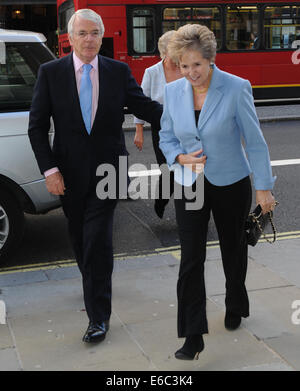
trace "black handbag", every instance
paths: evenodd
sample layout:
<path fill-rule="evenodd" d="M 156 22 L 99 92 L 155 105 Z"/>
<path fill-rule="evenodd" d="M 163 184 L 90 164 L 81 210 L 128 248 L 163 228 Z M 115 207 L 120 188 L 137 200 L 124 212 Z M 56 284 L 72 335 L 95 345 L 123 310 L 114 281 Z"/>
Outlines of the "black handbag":
<path fill-rule="evenodd" d="M 257 205 L 255 209 L 249 215 L 246 221 L 245 227 L 246 231 L 247 243 L 252 246 L 255 246 L 262 235 L 264 236 L 264 239 L 270 243 L 275 243 L 276 239 L 277 232 L 273 220 L 273 213 L 274 212 L 270 211 L 265 214 L 262 213 L 261 205 Z M 273 235 L 273 240 L 269 239 L 264 232 L 269 223 L 272 227 Z M 276 200 L 275 205 L 278 205 L 278 202 Z"/>

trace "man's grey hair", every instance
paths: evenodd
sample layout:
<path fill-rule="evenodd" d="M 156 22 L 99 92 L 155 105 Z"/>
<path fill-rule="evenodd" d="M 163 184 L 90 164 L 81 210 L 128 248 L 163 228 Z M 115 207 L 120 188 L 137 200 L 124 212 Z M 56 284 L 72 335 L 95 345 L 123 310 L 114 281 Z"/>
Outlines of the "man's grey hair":
<path fill-rule="evenodd" d="M 71 37 L 73 33 L 73 25 L 76 17 L 78 17 L 84 19 L 89 20 L 97 24 L 98 24 L 101 36 L 102 37 L 103 37 L 105 30 L 103 22 L 101 16 L 94 11 L 90 9 L 79 9 L 73 14 L 68 23 L 68 33 Z"/>

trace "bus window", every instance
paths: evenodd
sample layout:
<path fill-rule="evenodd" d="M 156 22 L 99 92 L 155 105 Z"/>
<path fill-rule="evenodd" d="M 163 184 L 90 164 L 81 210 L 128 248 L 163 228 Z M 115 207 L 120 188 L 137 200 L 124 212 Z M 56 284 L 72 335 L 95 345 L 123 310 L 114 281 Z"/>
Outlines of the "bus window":
<path fill-rule="evenodd" d="M 258 33 L 258 24 L 259 14 L 258 10 L 256 6 L 236 6 L 232 5 L 227 7 L 226 18 L 226 45 L 229 50 L 249 50 L 258 49 L 260 45 Z"/>
<path fill-rule="evenodd" d="M 172 8 L 165 8 L 163 12 L 163 28 L 164 32 L 171 30 L 175 30 L 179 28 L 181 26 L 190 22 L 191 22 L 191 8 L 189 7 L 184 7 L 186 8 L 180 7 Z"/>
<path fill-rule="evenodd" d="M 193 11 L 193 23 L 199 23 L 203 25 L 206 25 L 209 29 L 213 31 L 215 35 L 217 43 L 217 48 L 219 49 L 221 45 L 221 18 L 219 8 L 215 7 L 213 8 L 194 8 Z"/>
<path fill-rule="evenodd" d="M 144 54 L 154 53 L 156 46 L 154 26 L 154 22 L 155 18 L 154 11 L 150 9 L 134 9 L 132 15 L 133 37 L 133 49 L 135 53 Z"/>
<path fill-rule="evenodd" d="M 177 30 L 181 26 L 189 23 L 196 24 L 194 23 L 205 25 L 214 32 L 217 42 L 217 47 L 220 48 L 221 44 L 221 21 L 220 12 L 218 7 L 213 7 L 209 8 L 205 7 L 199 7 L 195 8 L 187 7 L 173 7 L 171 8 L 165 8 L 163 11 L 163 33 L 170 30 Z"/>
<path fill-rule="evenodd" d="M 181 26 L 191 22 L 191 8 L 186 7 L 186 8 L 175 7 L 173 8 L 165 8 L 163 11 L 163 33 L 170 30 L 176 30 Z"/>
<path fill-rule="evenodd" d="M 266 6 L 264 12 L 264 40 L 265 48 L 272 49 L 287 49 L 292 48 L 293 41 L 300 40 L 300 6 L 277 6 L 279 7 Z"/>
<path fill-rule="evenodd" d="M 67 1 L 60 5 L 58 9 L 58 18 L 59 30 L 60 34 L 67 33 L 68 22 L 71 17 L 75 11 L 73 0 L 67 0 Z"/>

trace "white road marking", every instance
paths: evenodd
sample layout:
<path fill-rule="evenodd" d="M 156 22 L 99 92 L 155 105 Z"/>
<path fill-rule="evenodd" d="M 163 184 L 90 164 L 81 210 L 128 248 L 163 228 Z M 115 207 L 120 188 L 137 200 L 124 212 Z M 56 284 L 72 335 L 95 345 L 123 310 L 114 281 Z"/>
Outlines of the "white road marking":
<path fill-rule="evenodd" d="M 161 175 L 161 171 L 158 169 L 155 169 L 151 170 L 131 171 L 129 171 L 129 177 L 137 177 L 152 176 L 156 176 Z M 289 159 L 285 160 L 277 160 L 271 161 L 271 166 L 276 166 L 295 165 L 300 164 L 300 159 Z"/>
<path fill-rule="evenodd" d="M 271 161 L 271 165 L 274 166 L 278 166 L 291 165 L 295 165 L 300 164 L 300 159 L 289 159 L 285 160 L 279 160 Z"/>

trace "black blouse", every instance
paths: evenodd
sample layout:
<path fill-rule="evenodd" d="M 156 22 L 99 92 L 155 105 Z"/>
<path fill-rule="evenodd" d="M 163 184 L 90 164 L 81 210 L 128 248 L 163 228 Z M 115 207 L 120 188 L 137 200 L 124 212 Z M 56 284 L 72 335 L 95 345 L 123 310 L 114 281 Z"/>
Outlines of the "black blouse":
<path fill-rule="evenodd" d="M 198 121 L 201 110 L 195 110 L 195 114 L 196 128 L 198 124 Z"/>

